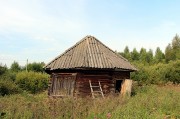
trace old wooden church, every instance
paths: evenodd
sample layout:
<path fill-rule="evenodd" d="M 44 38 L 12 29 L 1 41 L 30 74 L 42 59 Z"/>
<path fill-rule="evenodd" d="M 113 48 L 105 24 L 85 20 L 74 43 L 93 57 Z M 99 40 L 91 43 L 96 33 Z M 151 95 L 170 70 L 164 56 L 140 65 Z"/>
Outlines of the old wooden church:
<path fill-rule="evenodd" d="M 46 72 L 51 75 L 50 86 L 48 92 L 49 96 L 82 96 L 80 97 L 89 96 L 94 96 L 95 92 L 100 92 L 104 96 L 117 93 L 121 94 L 130 93 L 131 91 L 132 80 L 130 78 L 130 72 L 137 70 L 134 66 L 132 66 L 128 60 L 113 51 L 101 42 L 96 38 L 92 36 L 86 36 L 76 44 L 54 59 L 44 67 Z"/>

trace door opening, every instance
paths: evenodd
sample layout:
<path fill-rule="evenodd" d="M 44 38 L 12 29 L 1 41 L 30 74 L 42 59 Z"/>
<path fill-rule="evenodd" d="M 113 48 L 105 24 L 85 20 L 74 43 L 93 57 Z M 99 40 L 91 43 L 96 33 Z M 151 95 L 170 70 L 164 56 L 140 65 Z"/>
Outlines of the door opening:
<path fill-rule="evenodd" d="M 121 87 L 123 80 L 116 80 L 116 82 L 115 93 L 120 93 L 121 91 Z"/>

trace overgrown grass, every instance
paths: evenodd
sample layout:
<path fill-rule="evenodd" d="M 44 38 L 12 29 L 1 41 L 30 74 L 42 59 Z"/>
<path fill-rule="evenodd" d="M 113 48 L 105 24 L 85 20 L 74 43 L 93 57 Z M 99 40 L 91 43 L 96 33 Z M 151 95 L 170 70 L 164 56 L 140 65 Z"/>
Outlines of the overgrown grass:
<path fill-rule="evenodd" d="M 4 96 L 6 97 L 0 97 L 0 118 L 9 119 L 11 118 L 16 119 L 22 119 L 20 118 L 29 119 L 33 118 L 38 119 L 105 119 L 109 118 L 116 119 L 138 119 L 142 118 L 149 119 L 158 119 L 169 118 L 176 119 L 180 118 L 180 87 L 168 86 L 163 87 L 153 86 L 145 86 L 143 87 L 138 87 L 135 89 L 136 95 L 132 96 L 131 98 L 127 98 L 117 97 L 110 96 L 104 99 L 97 99 L 93 100 L 90 98 L 63 98 L 65 99 L 58 98 L 56 99 L 48 98 L 46 92 L 39 94 L 34 95 L 26 93 L 14 95 Z"/>

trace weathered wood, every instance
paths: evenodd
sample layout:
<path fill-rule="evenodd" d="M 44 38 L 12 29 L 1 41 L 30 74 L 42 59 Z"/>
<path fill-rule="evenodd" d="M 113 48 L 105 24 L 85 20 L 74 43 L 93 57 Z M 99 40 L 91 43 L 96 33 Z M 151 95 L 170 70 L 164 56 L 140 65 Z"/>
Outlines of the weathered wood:
<path fill-rule="evenodd" d="M 132 84 L 132 80 L 130 79 L 125 79 L 122 84 L 121 93 L 122 95 L 126 95 L 130 96 L 131 92 Z"/>
<path fill-rule="evenodd" d="M 128 83 L 130 77 L 129 73 L 131 72 L 106 72 L 86 71 L 82 71 L 84 72 L 74 73 L 53 73 L 51 79 L 51 81 L 49 89 L 49 95 L 63 95 L 80 96 L 84 97 L 85 96 L 91 96 L 91 90 L 89 85 L 89 81 L 90 79 L 93 86 L 98 86 L 99 85 L 98 81 L 102 82 L 101 83 L 102 90 L 105 96 L 106 96 L 111 93 L 115 93 L 116 89 L 117 88 L 119 88 L 119 94 L 126 94 L 126 92 L 131 93 L 131 82 Z M 116 83 L 117 80 L 122 80 L 121 85 L 117 85 L 120 87 L 116 87 L 117 86 Z M 95 88 L 97 87 L 93 87 Z"/>
<path fill-rule="evenodd" d="M 76 77 L 76 75 L 72 74 L 52 74 L 52 81 L 51 79 L 52 84 L 49 91 L 49 95 L 55 95 L 53 96 L 58 95 L 73 95 L 74 90 L 74 86 Z"/>
<path fill-rule="evenodd" d="M 78 91 L 78 95 L 82 95 L 80 94 L 88 96 L 91 95 L 91 90 L 89 86 L 89 81 L 90 79 L 93 86 L 98 86 L 99 84 L 98 80 L 99 81 L 101 82 L 101 85 L 103 93 L 108 94 L 106 93 L 110 92 L 111 88 L 114 88 L 114 85 L 111 79 L 111 76 L 108 74 L 104 74 L 101 72 L 102 73 L 89 72 L 87 73 L 83 73 L 79 74 L 79 75 L 76 80 L 76 90 L 78 90 L 77 93 Z M 84 94 L 85 93 L 87 94 Z"/>
<path fill-rule="evenodd" d="M 45 66 L 45 70 L 48 71 L 57 70 L 79 68 L 85 69 L 88 68 L 106 69 L 110 69 L 112 70 L 117 69 L 119 70 L 134 71 L 137 69 L 129 63 L 126 59 L 116 53 L 112 50 L 106 46 L 101 42 L 99 40 L 92 36 L 87 36 L 73 46 L 67 50 L 62 54 L 57 57 Z"/>

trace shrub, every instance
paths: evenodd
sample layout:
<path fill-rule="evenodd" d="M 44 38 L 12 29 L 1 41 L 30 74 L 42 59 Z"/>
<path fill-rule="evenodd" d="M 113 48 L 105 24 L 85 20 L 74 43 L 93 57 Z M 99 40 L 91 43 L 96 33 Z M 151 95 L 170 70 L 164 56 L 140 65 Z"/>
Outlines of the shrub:
<path fill-rule="evenodd" d="M 138 85 L 148 84 L 148 79 L 149 75 L 148 74 L 144 69 L 140 69 L 138 72 L 134 72 L 131 74 L 131 78 L 138 82 Z"/>
<path fill-rule="evenodd" d="M 29 92 L 34 94 L 35 93 L 42 91 L 45 89 L 47 89 L 48 85 L 48 77 L 49 77 L 48 75 L 44 73 L 40 73 L 34 72 L 33 71 L 27 72 L 24 71 L 22 72 L 17 73 L 16 78 L 16 82 L 19 86 L 20 87 L 24 90 L 29 91 Z"/>
<path fill-rule="evenodd" d="M 21 91 L 15 83 L 9 80 L 1 80 L 0 78 L 0 96 L 2 96 L 12 94 L 20 93 Z"/>
<path fill-rule="evenodd" d="M 174 62 L 170 62 L 168 65 L 167 70 L 166 68 L 165 80 L 173 82 L 175 84 L 176 84 L 180 83 L 180 60 L 178 60 Z"/>
<path fill-rule="evenodd" d="M 136 72 L 131 73 L 131 78 L 136 81 L 138 81 L 139 86 L 140 85 L 147 84 L 164 84 L 168 82 L 173 82 L 175 84 L 179 84 L 180 82 L 180 60 L 176 60 L 178 61 L 169 62 L 168 64 L 159 63 L 154 65 L 149 66 L 149 65 L 136 64 L 138 68 L 138 71 Z"/>
<path fill-rule="evenodd" d="M 15 74 L 9 72 L 7 68 L 5 67 L 1 67 L 0 70 L 1 70 L 0 73 L 1 71 L 0 76 L 0 96 L 2 96 L 11 94 L 15 94 L 21 92 L 20 88 L 16 85 L 14 81 L 15 79 Z"/>
<path fill-rule="evenodd" d="M 165 64 L 159 63 L 159 64 L 151 66 L 150 65 L 147 69 L 147 71 L 149 75 L 148 79 L 149 81 L 149 83 L 154 84 L 162 84 L 166 83 L 165 79 L 164 81 L 167 67 L 167 64 Z"/>

